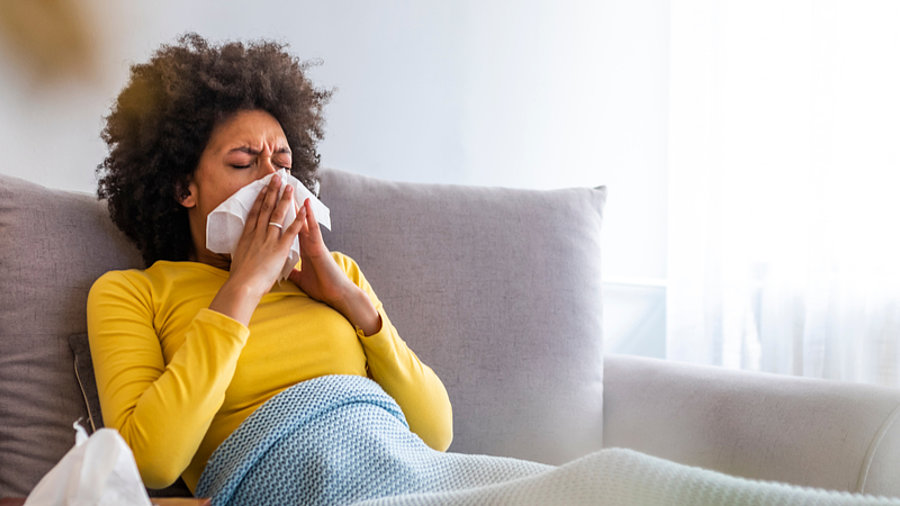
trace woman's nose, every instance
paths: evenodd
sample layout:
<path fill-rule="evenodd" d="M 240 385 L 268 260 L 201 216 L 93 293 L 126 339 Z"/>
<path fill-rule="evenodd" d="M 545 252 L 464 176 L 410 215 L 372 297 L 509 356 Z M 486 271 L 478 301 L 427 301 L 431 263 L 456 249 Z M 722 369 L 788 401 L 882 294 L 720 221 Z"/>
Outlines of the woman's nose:
<path fill-rule="evenodd" d="M 262 171 L 262 177 L 278 171 L 278 169 L 275 165 L 270 158 L 262 157 L 259 166 Z"/>

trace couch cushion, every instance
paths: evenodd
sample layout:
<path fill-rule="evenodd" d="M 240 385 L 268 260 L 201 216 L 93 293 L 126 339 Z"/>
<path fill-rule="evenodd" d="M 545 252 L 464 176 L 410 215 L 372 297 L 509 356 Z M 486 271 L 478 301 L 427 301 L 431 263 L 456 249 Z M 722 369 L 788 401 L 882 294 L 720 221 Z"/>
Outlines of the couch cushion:
<path fill-rule="evenodd" d="M 433 367 L 448 389 L 454 412 L 454 440 L 451 451 L 505 455 L 557 464 L 602 447 L 602 339 L 601 326 L 600 225 L 606 190 L 586 188 L 544 191 L 390 182 L 333 170 L 322 173 L 321 198 L 332 211 L 333 231 L 324 235 L 330 247 L 356 258 L 401 335 L 425 362 Z"/>
<path fill-rule="evenodd" d="M 140 266 L 140 256 L 110 222 L 104 205 L 88 194 L 52 190 L 8 176 L 0 176 L 0 334 L 0 496 L 25 495 L 37 482 L 74 444 L 73 421 L 87 416 L 73 369 L 73 359 L 67 341 L 69 335 L 86 330 L 85 299 L 92 282 L 107 269 Z"/>

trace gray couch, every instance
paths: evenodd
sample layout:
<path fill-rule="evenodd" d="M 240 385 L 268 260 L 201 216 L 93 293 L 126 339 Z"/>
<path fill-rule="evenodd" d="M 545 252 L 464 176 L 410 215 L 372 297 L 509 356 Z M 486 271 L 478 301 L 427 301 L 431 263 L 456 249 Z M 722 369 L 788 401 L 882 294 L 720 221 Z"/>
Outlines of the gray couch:
<path fill-rule="evenodd" d="M 600 264 L 603 188 L 538 191 L 389 182 L 335 170 L 323 171 L 321 198 L 332 210 L 334 229 L 325 236 L 330 247 L 357 259 L 402 335 L 444 381 L 454 407 L 454 451 L 507 455 L 558 464 L 603 447 L 619 446 L 736 475 L 841 490 L 900 496 L 900 391 L 881 388 L 675 364 L 658 360 L 603 355 Z M 85 329 L 85 296 L 93 280 L 106 270 L 141 266 L 139 255 L 109 222 L 104 205 L 89 195 L 48 189 L 10 177 L 0 178 L 0 496 L 24 495 L 73 444 L 72 422 L 80 417 L 101 424 L 92 392 L 89 363 L 77 344 Z"/>

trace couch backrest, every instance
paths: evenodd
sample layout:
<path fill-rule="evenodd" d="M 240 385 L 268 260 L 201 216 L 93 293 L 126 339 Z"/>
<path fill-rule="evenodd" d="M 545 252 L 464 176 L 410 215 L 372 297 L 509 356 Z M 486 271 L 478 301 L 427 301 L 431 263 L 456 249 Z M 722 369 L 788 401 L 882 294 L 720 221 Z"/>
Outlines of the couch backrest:
<path fill-rule="evenodd" d="M 358 261 L 402 336 L 445 382 L 454 408 L 454 451 L 506 455 L 558 464 L 602 446 L 602 353 L 600 271 L 600 228 L 605 189 L 578 189 L 539 191 L 388 182 L 329 169 L 322 174 L 321 198 L 332 210 L 333 230 L 325 238 L 332 249 L 345 252 Z M 72 422 L 87 414 L 76 382 L 67 337 L 85 331 L 85 296 L 94 279 L 107 270 L 142 266 L 137 252 L 111 224 L 103 204 L 90 195 L 48 189 L 10 177 L 0 176 L 0 483 L 0 495 L 24 495 L 73 444 Z"/>

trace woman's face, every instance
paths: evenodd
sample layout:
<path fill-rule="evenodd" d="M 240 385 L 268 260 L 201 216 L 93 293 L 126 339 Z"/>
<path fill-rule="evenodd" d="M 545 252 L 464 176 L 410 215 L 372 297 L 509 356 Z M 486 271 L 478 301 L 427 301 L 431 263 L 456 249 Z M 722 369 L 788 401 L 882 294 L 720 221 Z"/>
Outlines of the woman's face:
<path fill-rule="evenodd" d="M 278 121 L 270 113 L 260 110 L 239 111 L 218 124 L 213 130 L 188 186 L 189 195 L 180 202 L 188 209 L 191 231 L 197 260 L 204 261 L 204 257 L 213 254 L 205 248 L 206 217 L 211 211 L 242 187 L 282 168 L 290 168 L 292 161 L 291 154 L 286 137 Z"/>

